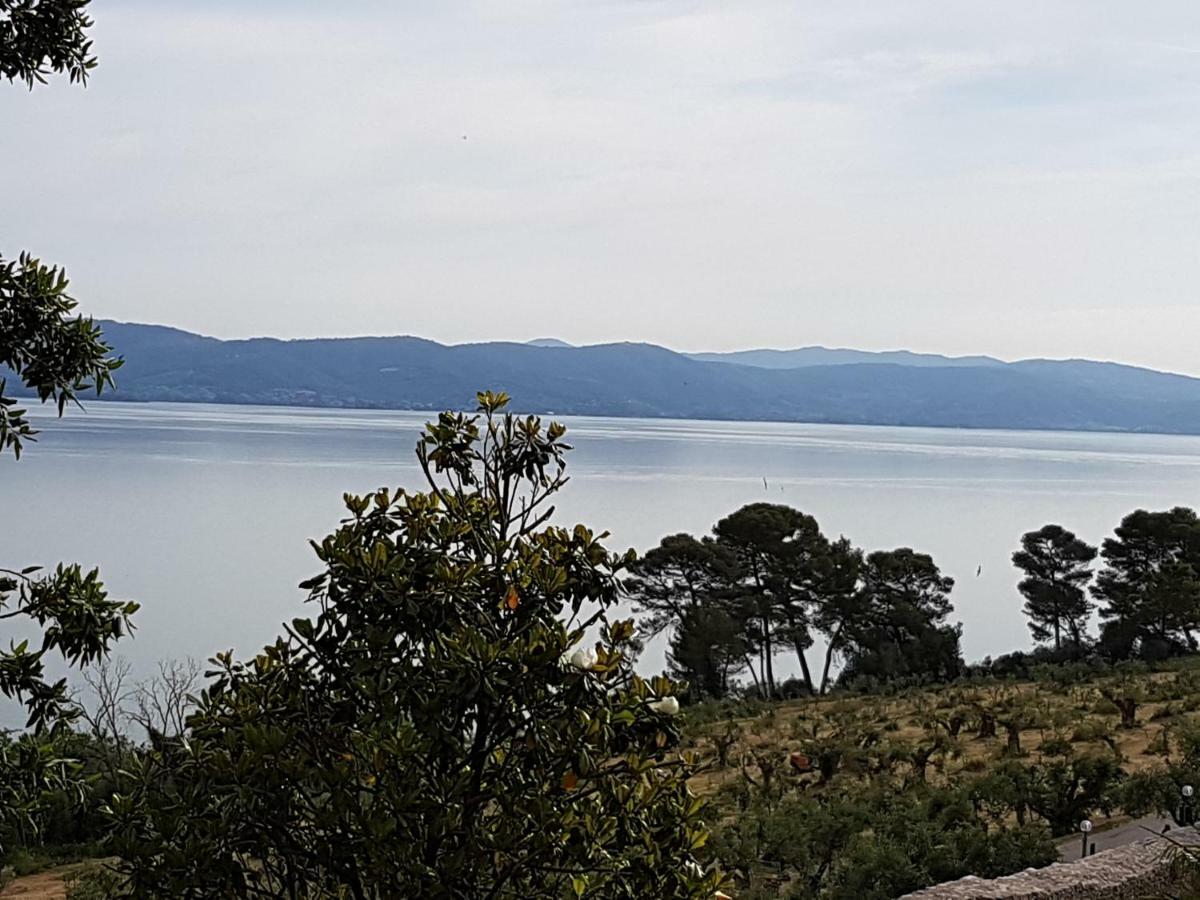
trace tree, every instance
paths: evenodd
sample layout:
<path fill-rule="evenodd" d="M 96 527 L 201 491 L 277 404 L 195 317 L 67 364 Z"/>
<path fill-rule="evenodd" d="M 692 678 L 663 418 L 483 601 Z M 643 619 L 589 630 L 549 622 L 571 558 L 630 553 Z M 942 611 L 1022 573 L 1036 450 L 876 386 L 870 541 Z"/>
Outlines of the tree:
<path fill-rule="evenodd" d="M 54 401 L 60 415 L 79 393 L 94 387 L 97 393 L 112 385 L 112 374 L 122 363 L 108 356 L 111 348 L 105 345 L 92 319 L 73 314 L 78 303 L 67 293 L 69 285 L 65 270 L 44 264 L 26 252 L 8 260 L 0 250 L 0 375 L 7 369 L 43 402 Z M 88 73 L 96 64 L 86 30 L 93 25 L 85 10 L 91 0 L 0 0 L 0 78 L 24 82 L 31 88 L 52 73 L 66 73 L 72 82 L 86 82 Z M 18 458 L 24 441 L 34 439 L 36 432 L 13 397 L 6 395 L 7 381 L 0 377 L 0 452 L 10 448 Z"/>
<path fill-rule="evenodd" d="M 730 680 L 746 667 L 746 645 L 743 626 L 730 613 L 718 606 L 695 606 L 685 611 L 679 626 L 673 634 L 669 643 L 667 658 L 671 673 L 689 685 L 689 697 L 693 699 L 723 699 L 729 692 Z"/>
<path fill-rule="evenodd" d="M 60 415 L 81 392 L 94 388 L 97 393 L 112 385 L 113 374 L 122 361 L 108 357 L 111 348 L 104 344 L 99 330 L 91 319 L 73 314 L 78 303 L 67 293 L 69 283 L 63 270 L 47 266 L 25 253 L 16 260 L 6 260 L 0 253 L 0 371 L 9 370 L 42 402 L 53 401 Z M 7 381 L 0 377 L 0 452 L 10 448 L 19 459 L 24 441 L 35 439 L 36 432 L 15 399 L 5 394 Z"/>
<path fill-rule="evenodd" d="M 863 553 L 843 537 L 829 545 L 827 553 L 820 562 L 820 576 L 816 608 L 813 615 L 813 625 L 826 637 L 826 649 L 819 692 L 824 695 L 830 686 L 832 664 L 835 657 L 844 652 L 849 633 L 862 624 L 869 611 L 866 592 L 861 589 L 860 580 L 864 566 Z"/>
<path fill-rule="evenodd" d="M 960 627 L 946 625 L 945 621 L 953 609 L 949 598 L 954 582 L 951 577 L 943 576 L 931 557 L 908 548 L 890 551 L 877 551 L 868 555 L 863 573 L 864 615 L 847 633 L 847 663 L 841 677 L 846 682 L 862 675 L 881 679 L 910 678 L 921 680 L 947 680 L 961 673 Z"/>
<path fill-rule="evenodd" d="M 644 614 L 638 627 L 646 636 L 654 636 L 665 630 L 678 628 L 689 610 L 702 605 L 717 605 L 727 598 L 740 577 L 736 560 L 730 550 L 710 538 L 698 539 L 688 533 L 665 536 L 660 543 L 630 565 L 631 576 L 625 580 L 625 589 L 633 601 L 635 612 Z"/>
<path fill-rule="evenodd" d="M 1026 533 L 1021 540 L 1022 548 L 1013 554 L 1013 563 L 1026 574 L 1017 587 L 1026 600 L 1024 609 L 1030 620 L 1029 626 L 1035 640 L 1043 641 L 1052 637 L 1055 649 L 1061 649 L 1063 632 L 1076 648 L 1083 646 L 1087 620 L 1093 609 L 1085 590 L 1093 575 L 1090 565 L 1097 555 L 1097 549 L 1081 540 L 1073 533 L 1056 524 L 1048 524 L 1040 529 Z"/>
<path fill-rule="evenodd" d="M 1033 813 L 1045 820 L 1053 835 L 1060 836 L 1073 833 L 1081 820 L 1099 811 L 1110 812 L 1117 802 L 1117 790 L 1123 777 L 1119 763 L 1110 756 L 1072 754 L 1067 757 L 1026 766 L 1012 759 L 1003 761 L 972 787 L 977 804 L 989 806 L 999 817 L 1011 812 L 1023 825 L 1028 814 Z"/>
<path fill-rule="evenodd" d="M 753 502 L 719 521 L 713 529 L 718 543 L 727 547 L 736 555 L 743 575 L 741 594 L 745 619 L 753 628 L 760 650 L 764 683 L 770 696 L 777 695 L 772 660 L 782 641 L 790 642 L 795 650 L 808 690 L 813 691 L 815 686 L 805 653 L 813 642 L 813 610 L 829 552 L 829 542 L 822 534 L 815 518 L 785 505 Z"/>
<path fill-rule="evenodd" d="M 66 679 L 50 682 L 45 679 L 45 658 L 55 653 L 71 665 L 89 665 L 102 658 L 114 642 L 130 629 L 129 619 L 139 606 L 135 603 L 111 600 L 94 570 L 85 574 L 78 565 L 60 566 L 50 575 L 35 577 L 36 567 L 18 571 L 0 570 L 0 621 L 23 620 L 38 627 L 42 634 L 39 646 L 31 647 L 28 638 L 0 652 L 0 694 L 23 703 L 27 714 L 27 727 L 37 729 L 77 717 L 79 711 L 68 695 Z"/>
<path fill-rule="evenodd" d="M 91 69 L 96 65 L 87 31 L 93 23 L 86 11 L 91 0 L 0 0 L 0 77 L 11 81 L 24 81 L 31 90 L 35 83 L 46 83 L 46 77 L 52 73 L 67 74 L 71 82 L 85 82 Z"/>
<path fill-rule="evenodd" d="M 633 621 L 610 621 L 632 553 L 616 557 L 587 529 L 548 526 L 552 497 L 565 482 L 564 427 L 505 414 L 506 395 L 479 394 L 479 416 L 445 413 L 427 427 L 417 447 L 428 489 L 345 498 L 350 515 L 336 532 L 313 545 L 324 570 L 307 582 L 316 617 L 295 619 L 277 641 L 243 664 L 222 653 L 183 740 L 147 752 L 130 793 L 113 801 L 116 841 L 135 896 L 427 898 L 710 897 L 722 878 L 693 859 L 706 842 L 702 803 L 686 787 L 695 761 L 679 754 L 677 685 L 662 677 L 647 682 L 632 672 L 622 648 L 633 635 Z M 594 652 L 581 645 L 598 632 Z"/>
<path fill-rule="evenodd" d="M 38 568 L 0 569 L 0 622 L 40 632 L 40 639 L 10 641 L 8 650 L 0 650 L 0 694 L 23 704 L 30 733 L 0 746 L 0 827 L 11 826 L 26 840 L 33 836 L 51 790 L 80 793 L 83 786 L 62 751 L 62 726 L 80 713 L 68 695 L 65 679 L 51 682 L 45 678 L 45 659 L 56 654 L 73 666 L 97 662 L 126 630 L 137 605 L 110 600 L 94 570 L 86 573 L 77 565 L 61 566 L 42 576 Z M 83 389 L 108 387 L 119 361 L 108 358 L 108 350 L 91 320 L 76 316 L 65 273 L 24 253 L 12 261 L 0 253 L 0 454 L 10 449 L 18 459 L 24 442 L 37 434 L 15 400 L 7 394 L 6 371 L 17 378 L 43 402 L 54 401 L 60 415 Z M 88 0 L 0 0 L 0 78 L 23 81 L 31 88 L 52 73 L 66 73 L 72 81 L 83 81 L 94 63 L 85 31 L 92 24 L 84 12 Z"/>
<path fill-rule="evenodd" d="M 1113 538 L 1104 540 L 1102 551 L 1105 567 L 1097 577 L 1093 593 L 1105 603 L 1099 613 L 1107 620 L 1104 637 L 1114 646 L 1130 641 L 1138 642 L 1144 655 L 1164 655 L 1195 651 L 1198 646 L 1194 633 L 1200 625 L 1200 520 L 1192 509 L 1177 507 L 1165 512 L 1135 511 L 1124 517 Z"/>
<path fill-rule="evenodd" d="M 1047 830 L 1038 826 L 990 827 L 978 814 L 968 790 L 957 786 L 933 787 L 919 783 L 904 792 L 877 782 L 865 784 L 856 779 L 852 784 L 804 794 L 788 794 L 777 804 L 757 803 L 740 815 L 730 817 L 717 834 L 720 855 L 739 880 L 739 896 L 770 897 L 884 900 L 967 875 L 995 877 L 1033 866 L 1045 866 L 1058 857 Z"/>

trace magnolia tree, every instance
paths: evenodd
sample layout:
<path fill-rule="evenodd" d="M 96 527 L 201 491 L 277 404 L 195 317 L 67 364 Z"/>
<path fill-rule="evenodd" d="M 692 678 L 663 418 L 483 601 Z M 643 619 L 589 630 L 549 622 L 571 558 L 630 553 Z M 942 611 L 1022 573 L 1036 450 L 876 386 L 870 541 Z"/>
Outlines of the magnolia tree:
<path fill-rule="evenodd" d="M 350 515 L 336 532 L 313 545 L 325 570 L 305 584 L 316 614 L 293 621 L 277 641 L 247 663 L 221 654 L 184 737 L 148 751 L 134 774 L 137 787 L 113 801 L 118 850 L 136 896 L 205 897 L 681 897 L 709 897 L 720 887 L 720 873 L 705 864 L 703 805 L 686 787 L 693 761 L 679 753 L 677 684 L 635 675 L 624 652 L 634 623 L 610 619 L 628 557 L 610 554 L 587 527 L 551 527 L 552 497 L 565 484 L 563 426 L 504 413 L 506 395 L 480 394 L 478 416 L 444 413 L 424 431 L 417 450 L 428 490 L 345 497 Z"/>
<path fill-rule="evenodd" d="M 23 706 L 28 730 L 15 738 L 0 733 L 0 855 L 12 850 L 12 842 L 35 843 L 51 796 L 81 796 L 88 787 L 57 741 L 80 710 L 69 696 L 66 680 L 48 676 L 47 661 L 83 666 L 103 658 L 114 642 L 129 630 L 136 604 L 110 599 L 95 570 L 87 572 L 77 565 L 59 565 L 49 572 L 0 560 L 0 696 Z M 36 430 L 15 394 L 18 386 L 42 403 L 52 402 L 60 416 L 85 390 L 111 388 L 113 373 L 119 366 L 92 320 L 78 314 L 65 272 L 24 252 L 12 257 L 0 246 L 0 466 L 9 466 L 8 453 L 18 459 L 26 443 L 36 439 Z M 20 82 L 31 88 L 63 73 L 73 82 L 84 82 L 93 65 L 86 0 L 0 0 L 0 82 Z M 9 497 L 4 510 L 10 530 L 22 527 L 22 511 Z M 8 218 L 20 219 L 16 209 Z"/>

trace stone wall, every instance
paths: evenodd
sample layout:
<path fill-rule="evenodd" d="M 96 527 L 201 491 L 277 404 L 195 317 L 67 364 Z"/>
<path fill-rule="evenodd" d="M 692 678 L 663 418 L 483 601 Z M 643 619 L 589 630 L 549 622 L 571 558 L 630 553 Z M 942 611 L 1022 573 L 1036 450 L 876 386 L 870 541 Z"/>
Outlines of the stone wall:
<path fill-rule="evenodd" d="M 1177 843 L 1200 844 L 1194 831 L 1185 839 L 1182 831 L 1171 836 L 1176 843 L 1157 837 L 1139 841 L 1072 862 L 1060 863 L 996 879 L 987 880 L 972 876 L 907 895 L 902 900 L 1036 900 L 1153 900 L 1180 896 L 1180 878 L 1175 860 Z"/>

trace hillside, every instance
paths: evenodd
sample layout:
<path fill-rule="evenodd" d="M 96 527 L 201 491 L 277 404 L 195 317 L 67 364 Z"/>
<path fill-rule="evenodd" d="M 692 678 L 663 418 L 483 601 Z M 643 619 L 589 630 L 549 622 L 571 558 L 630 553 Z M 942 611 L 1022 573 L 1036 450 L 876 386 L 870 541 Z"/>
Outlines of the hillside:
<path fill-rule="evenodd" d="M 1194 659 L 1174 661 L 1158 671 L 1076 665 L 1042 667 L 1023 680 L 990 677 L 885 694 L 854 694 L 770 703 L 748 698 L 700 704 L 685 710 L 685 738 L 706 768 L 692 783 L 693 790 L 711 801 L 719 857 L 736 878 L 738 897 L 892 897 L 971 874 L 989 879 L 1078 854 L 1078 823 L 1086 817 L 1095 824 L 1094 840 L 1106 845 L 1103 833 L 1146 815 L 1192 818 L 1194 807 L 1180 808 L 1181 786 L 1200 776 L 1200 673 Z M 1109 697 L 1133 704 L 1133 715 L 1125 719 Z M 1143 836 L 1135 827 L 1124 831 L 1128 839 Z"/>
<path fill-rule="evenodd" d="M 217 340 L 166 327 L 102 322 L 107 339 L 126 360 L 113 398 L 136 401 L 178 401 L 346 407 L 436 409 L 469 405 L 477 388 L 509 391 L 522 410 L 568 414 L 954 427 L 1200 433 L 1200 380 L 1110 363 L 1040 360 L 1006 363 L 984 357 L 954 359 L 905 353 L 872 354 L 831 350 L 765 351 L 697 358 L 648 344 L 622 343 L 577 347 L 546 339 L 530 344 L 497 342 L 449 346 L 408 336 L 297 340 Z"/>
<path fill-rule="evenodd" d="M 916 353 L 905 350 L 875 352 L 850 349 L 813 346 L 789 350 L 757 349 L 720 353 L 691 353 L 689 357 L 701 361 L 722 362 L 766 368 L 795 368 L 826 365 L 841 365 L 861 363 L 888 363 L 900 365 L 924 367 L 1004 366 L 1001 360 L 985 356 L 949 357 L 941 355 Z"/>

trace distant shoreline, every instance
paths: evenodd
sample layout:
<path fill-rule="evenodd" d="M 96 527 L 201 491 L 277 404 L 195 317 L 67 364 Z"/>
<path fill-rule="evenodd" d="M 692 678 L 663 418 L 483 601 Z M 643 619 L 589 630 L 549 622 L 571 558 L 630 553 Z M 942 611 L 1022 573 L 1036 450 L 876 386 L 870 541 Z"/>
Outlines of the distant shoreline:
<path fill-rule="evenodd" d="M 224 341 L 164 327 L 99 321 L 105 340 L 123 360 L 112 397 L 119 400 L 347 409 L 435 411 L 473 407 L 477 390 L 508 392 L 513 408 L 547 415 L 977 430 L 1200 435 L 1200 379 L 1110 363 L 1082 360 L 974 361 L 907 354 L 881 354 L 813 348 L 704 360 L 649 344 L 626 343 L 575 347 L 543 347 L 501 342 L 449 346 L 419 338 L 391 337 L 298 341 L 263 339 Z"/>
<path fill-rule="evenodd" d="M 512 410 L 520 415 L 537 416 L 547 420 L 553 419 L 636 420 L 665 422 L 762 425 L 769 426 L 824 426 L 842 428 L 865 428 L 948 431 L 958 431 L 974 433 L 1107 435 L 1129 437 L 1200 438 L 1200 431 L 1140 431 L 1109 428 L 1001 427 L 997 426 L 947 425 L 882 422 L 776 419 L 733 417 L 686 417 L 667 415 L 542 411 L 522 407 L 514 402 Z M 250 409 L 254 408 L 283 410 L 437 414 L 446 410 L 471 414 L 474 408 L 443 406 L 416 407 L 286 403 L 282 402 L 185 399 L 127 398 L 109 392 L 99 397 L 84 395 L 79 398 L 84 407 L 84 415 L 89 404 L 144 406 L 207 406 Z M 40 418 L 57 419 L 56 415 L 43 411 L 50 408 L 37 402 L 36 396 L 23 388 L 10 394 L 22 400 L 31 400 L 30 412 Z"/>

